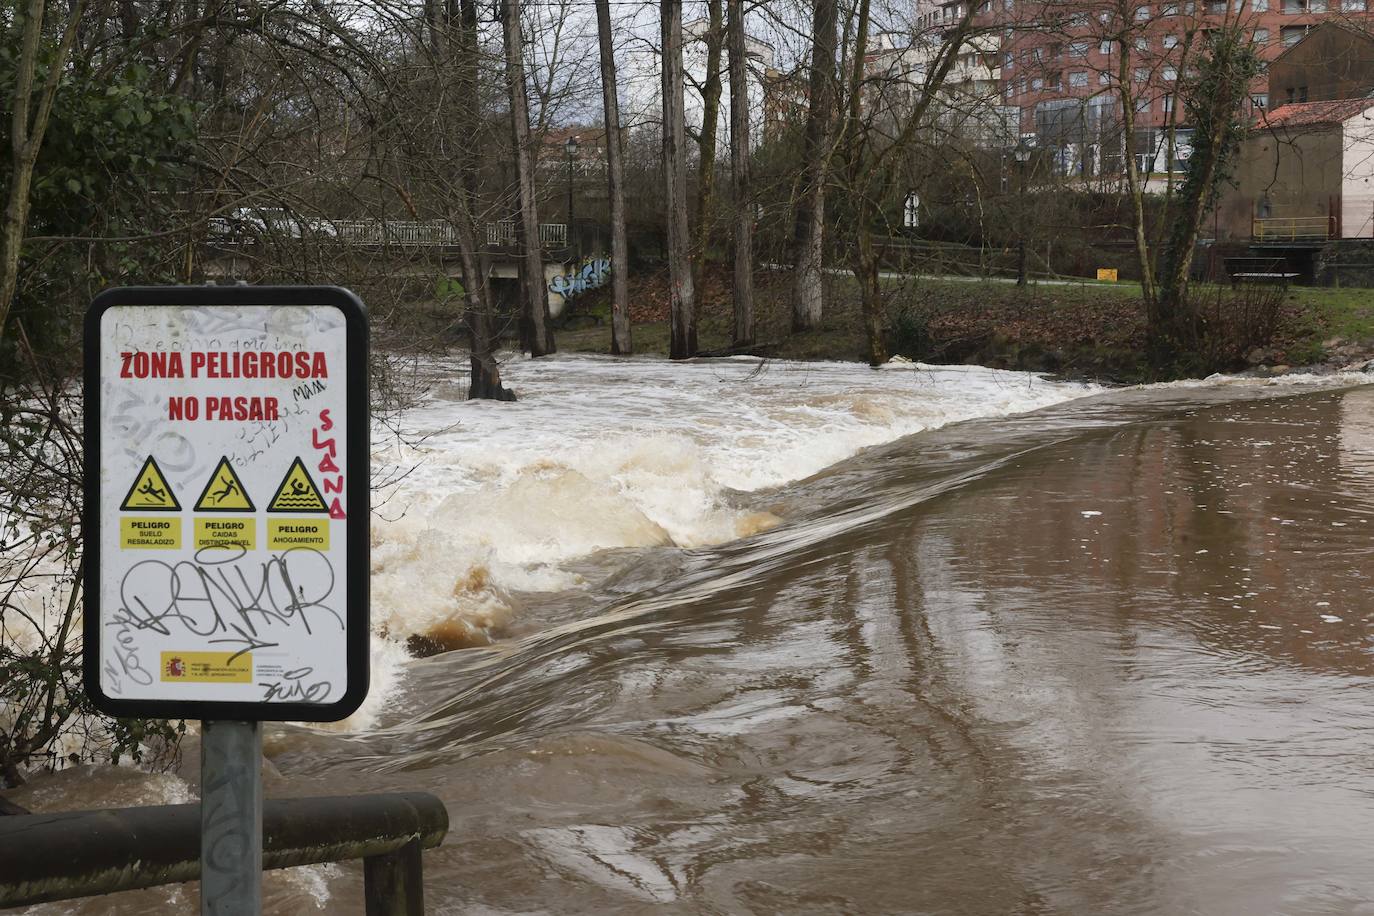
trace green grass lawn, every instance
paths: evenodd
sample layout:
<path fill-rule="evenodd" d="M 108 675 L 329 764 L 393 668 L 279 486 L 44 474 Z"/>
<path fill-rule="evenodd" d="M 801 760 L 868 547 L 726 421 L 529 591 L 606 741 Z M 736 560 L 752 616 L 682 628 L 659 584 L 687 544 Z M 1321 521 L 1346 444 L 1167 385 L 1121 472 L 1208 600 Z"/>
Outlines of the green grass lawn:
<path fill-rule="evenodd" d="M 1023 289 L 1005 281 L 887 276 L 884 280 L 890 324 L 894 327 L 918 325 L 930 349 L 923 355 L 939 361 L 978 361 L 1018 368 L 1065 367 L 1129 378 L 1138 373 L 1145 324 L 1138 282 L 1033 282 Z M 863 360 L 864 344 L 857 288 L 849 274 L 827 276 L 826 311 L 821 327 L 802 333 L 791 332 L 789 276 L 761 272 L 756 282 L 756 339 L 772 357 L 796 359 Z M 1374 346 L 1374 290 L 1291 287 L 1284 294 L 1289 314 L 1276 345 L 1276 362 L 1307 363 L 1323 359 L 1322 343 L 1333 338 Z M 609 290 L 598 295 L 578 304 L 576 311 L 602 319 L 578 318 L 558 332 L 559 347 L 566 351 L 609 352 Z M 732 322 L 728 280 L 708 283 L 699 318 L 699 340 L 702 351 L 723 351 L 729 346 Z M 667 354 L 670 339 L 667 320 L 638 320 L 633 327 L 635 353 Z M 632 309 L 637 291 L 632 283 Z"/>

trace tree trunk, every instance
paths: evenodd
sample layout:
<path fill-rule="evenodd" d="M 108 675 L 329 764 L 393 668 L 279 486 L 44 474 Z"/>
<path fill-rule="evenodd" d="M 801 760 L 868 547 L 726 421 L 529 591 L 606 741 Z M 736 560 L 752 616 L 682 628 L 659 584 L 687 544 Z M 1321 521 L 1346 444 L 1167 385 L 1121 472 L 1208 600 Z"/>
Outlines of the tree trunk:
<path fill-rule="evenodd" d="M 744 347 L 754 344 L 752 235 L 754 220 L 750 168 L 749 110 L 743 0 L 728 0 L 728 26 L 732 172 L 734 184 L 733 346 Z"/>
<path fill-rule="evenodd" d="M 871 20 L 871 0 L 859 0 L 848 90 L 848 109 L 841 141 L 845 154 L 845 170 L 855 210 L 853 271 L 858 282 L 869 364 L 875 368 L 886 362 L 888 355 L 884 337 L 885 309 L 879 275 L 879 260 L 873 237 L 873 226 L 878 216 L 876 202 L 886 185 L 886 174 L 878 163 L 867 161 L 868 135 L 861 122 L 863 110 L 862 88 L 866 71 L 867 49 Z"/>
<path fill-rule="evenodd" d="M 705 80 L 702 86 L 703 117 L 698 146 L 698 177 L 695 207 L 695 236 L 692 248 L 695 289 L 701 290 L 702 271 L 708 252 L 710 237 L 710 211 L 715 188 L 715 171 L 722 89 L 722 51 L 725 38 L 722 0 L 707 0 L 708 28 L 705 38 L 706 58 Z"/>
<path fill-rule="evenodd" d="M 698 347 L 691 259 L 688 251 L 690 240 L 687 214 L 686 137 L 685 133 L 682 40 L 682 0 L 661 0 L 663 149 L 671 319 L 670 358 L 685 359 L 696 355 Z"/>
<path fill-rule="evenodd" d="M 515 222 L 517 245 L 520 252 L 520 275 L 522 318 L 522 345 L 534 357 L 552 354 L 555 350 L 543 274 L 542 247 L 535 194 L 534 153 L 532 146 L 524 65 L 519 0 L 504 0 L 502 10 L 506 76 L 510 104 L 515 162 L 517 175 L 518 217 Z"/>
<path fill-rule="evenodd" d="M 460 260 L 464 280 L 466 309 L 464 321 L 468 331 L 470 348 L 470 384 L 467 398 L 515 401 L 515 395 L 501 383 L 499 364 L 495 357 L 495 339 L 492 327 L 494 318 L 488 278 L 489 268 L 479 243 L 477 228 L 479 164 L 475 145 L 460 142 L 457 146 L 459 175 L 459 209 L 455 221 L 461 255 Z M 465 114 L 474 121 L 480 120 L 479 67 L 479 41 L 476 0 L 460 0 L 461 29 L 459 33 L 458 97 L 471 106 Z"/>
<path fill-rule="evenodd" d="M 886 342 L 884 338 L 884 303 L 879 274 L 879 263 L 871 232 L 860 228 L 857 241 L 854 271 L 859 287 L 863 322 L 868 351 L 867 356 L 870 366 L 876 368 L 886 362 L 888 357 Z"/>
<path fill-rule="evenodd" d="M 809 79 L 810 101 L 805 131 L 803 175 L 795 210 L 793 300 L 793 329 L 799 331 L 812 329 L 820 323 L 823 306 L 823 253 L 825 190 L 828 168 L 834 89 L 837 30 L 837 0 L 813 0 L 813 40 Z"/>
<path fill-rule="evenodd" d="M 3 216 L 0 220 L 0 337 L 2 337 L 17 289 L 19 261 L 25 235 L 30 203 L 29 196 L 35 166 L 48 124 L 55 95 L 76 35 L 83 7 L 82 0 L 73 3 L 63 35 L 48 71 L 37 105 L 33 106 L 32 94 L 38 59 L 45 0 L 30 0 L 24 19 L 24 32 L 16 68 L 14 98 L 11 122 L 11 176 Z"/>
<path fill-rule="evenodd" d="M 1156 307 L 1153 270 L 1147 237 L 1144 212 L 1144 194 L 1135 158 L 1134 128 L 1135 124 L 1135 99 L 1132 91 L 1129 44 L 1127 40 L 1123 39 L 1118 42 L 1118 91 L 1122 105 L 1123 144 L 1128 192 L 1131 199 L 1133 220 L 1133 233 L 1139 269 L 1141 274 L 1142 296 L 1146 304 L 1148 315 L 1153 317 Z"/>
<path fill-rule="evenodd" d="M 633 353 L 631 325 L 628 308 L 628 248 L 625 217 L 623 161 L 616 71 L 609 0 L 596 0 L 602 84 L 611 235 L 612 325 L 611 352 L 619 356 Z"/>

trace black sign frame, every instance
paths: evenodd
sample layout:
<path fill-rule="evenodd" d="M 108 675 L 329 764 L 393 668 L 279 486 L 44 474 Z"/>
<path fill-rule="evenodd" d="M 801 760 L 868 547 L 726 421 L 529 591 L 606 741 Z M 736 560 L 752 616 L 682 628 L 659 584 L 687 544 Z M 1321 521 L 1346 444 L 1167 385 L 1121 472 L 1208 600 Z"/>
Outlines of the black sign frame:
<path fill-rule="evenodd" d="M 83 666 L 85 689 L 95 708 L 114 717 L 257 721 L 340 721 L 358 709 L 368 693 L 370 681 L 370 476 L 369 327 L 366 307 L 354 293 L 341 287 L 313 286 L 202 286 L 122 287 L 105 290 L 91 302 L 84 323 L 83 438 L 85 457 L 83 523 L 84 576 L 83 581 Z M 322 306 L 338 308 L 345 320 L 347 367 L 345 381 L 346 437 L 344 444 L 349 479 L 344 483 L 348 509 L 345 555 L 346 681 L 343 697 L 332 703 L 126 699 L 106 695 L 100 687 L 101 631 L 101 417 L 100 376 L 102 361 L 101 318 L 110 307 L 135 305 L 174 308 L 213 306 Z"/>

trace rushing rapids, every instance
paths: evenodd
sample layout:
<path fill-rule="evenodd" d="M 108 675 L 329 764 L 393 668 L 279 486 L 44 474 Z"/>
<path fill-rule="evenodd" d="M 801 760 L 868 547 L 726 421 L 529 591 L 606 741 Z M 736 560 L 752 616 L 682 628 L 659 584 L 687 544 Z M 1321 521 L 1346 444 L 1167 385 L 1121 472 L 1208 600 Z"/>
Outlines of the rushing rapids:
<path fill-rule="evenodd" d="M 454 816 L 448 843 L 425 858 L 428 904 L 438 912 L 540 912 L 1349 913 L 1374 907 L 1365 840 L 1374 824 L 1374 785 L 1364 741 L 1374 684 L 1367 575 L 1374 507 L 1374 388 L 1226 382 L 1104 393 L 988 370 L 775 366 L 560 360 L 511 366 L 520 406 L 459 404 L 446 384 L 377 443 L 377 457 L 399 480 L 375 530 L 374 595 L 380 675 L 367 709 L 343 729 L 270 728 L 268 794 L 326 794 L 420 788 L 440 795 Z M 35 780 L 15 801 L 43 810 L 193 798 L 195 739 L 179 776 L 90 767 Z M 267 884 L 271 912 L 353 912 L 362 882 L 354 865 L 273 874 Z M 195 903 L 187 889 L 159 889 L 47 912 L 178 912 Z"/>

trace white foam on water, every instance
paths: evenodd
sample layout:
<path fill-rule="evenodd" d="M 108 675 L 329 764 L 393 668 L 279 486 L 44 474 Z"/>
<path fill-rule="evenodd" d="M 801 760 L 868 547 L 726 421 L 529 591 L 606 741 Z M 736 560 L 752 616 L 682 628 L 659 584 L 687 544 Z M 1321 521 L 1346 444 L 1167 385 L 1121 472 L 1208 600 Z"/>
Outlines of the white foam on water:
<path fill-rule="evenodd" d="M 761 362 L 746 358 L 672 363 L 659 359 L 561 356 L 536 360 L 512 357 L 503 366 L 503 379 L 520 397 L 516 404 L 464 400 L 466 361 L 440 361 L 427 368 L 441 378 L 423 404 L 400 417 L 399 437 L 379 427 L 373 458 L 383 475 L 407 473 L 374 520 L 373 601 L 375 623 L 392 639 L 439 632 L 450 646 L 486 640 L 520 611 L 516 593 L 577 587 L 579 580 L 565 569 L 567 562 L 609 548 L 661 546 L 687 548 L 724 543 L 778 523 L 769 513 L 741 506 L 737 493 L 760 491 L 803 479 L 868 447 L 957 421 L 1025 412 L 1103 390 L 1095 385 L 1050 381 L 1032 373 L 896 362 L 876 371 L 855 363 Z"/>

